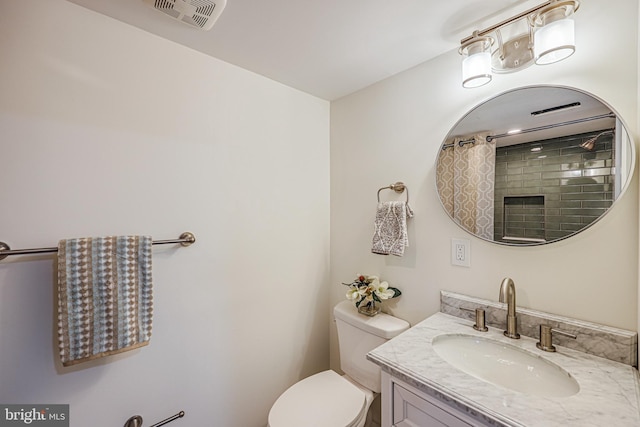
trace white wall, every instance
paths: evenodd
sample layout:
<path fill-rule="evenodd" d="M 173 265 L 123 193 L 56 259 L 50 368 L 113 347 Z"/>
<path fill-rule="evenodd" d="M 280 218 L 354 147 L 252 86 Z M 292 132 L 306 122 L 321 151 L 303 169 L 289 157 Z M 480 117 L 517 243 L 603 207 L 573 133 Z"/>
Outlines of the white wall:
<path fill-rule="evenodd" d="M 607 101 L 624 118 L 632 135 L 637 138 L 638 3 L 624 0 L 610 2 L 583 2 L 576 16 L 576 54 L 561 63 L 545 66 L 534 66 L 515 74 L 497 75 L 489 85 L 471 90 L 461 88 L 460 59 L 455 47 L 442 56 L 332 103 L 331 110 L 331 260 L 332 304 L 344 298 L 345 288 L 338 283 L 350 280 L 356 273 L 377 274 L 402 290 L 402 297 L 385 304 L 390 311 L 414 324 L 439 310 L 439 290 L 448 290 L 497 301 L 500 279 L 511 276 L 516 284 L 518 303 L 523 306 L 633 330 L 637 329 L 638 245 L 638 187 L 636 174 L 629 189 L 605 218 L 576 237 L 544 246 L 512 248 L 486 242 L 469 235 L 451 221 L 442 208 L 436 193 L 434 167 L 440 144 L 456 121 L 476 104 L 511 88 L 537 84 L 557 84 L 581 88 Z M 415 214 L 409 225 L 410 247 L 402 258 L 370 254 L 377 189 L 396 181 L 403 181 L 408 185 Z M 471 240 L 471 268 L 450 265 L 450 238 L 463 238 Z M 332 367 L 338 368 L 336 334 L 332 327 Z M 383 196 L 388 200 L 395 196 L 388 190 Z"/>
<path fill-rule="evenodd" d="M 639 70 L 640 68 L 640 31 L 638 31 L 636 36 L 637 36 L 638 43 L 636 47 L 639 53 L 637 58 Z M 640 104 L 640 72 L 637 76 L 638 80 L 638 86 L 637 99 Z M 639 289 L 638 296 L 638 306 L 640 310 L 640 282 L 637 289 Z M 640 128 L 640 115 L 636 115 L 636 120 L 638 128 Z M 640 313 L 638 319 L 638 331 L 640 331 Z M 640 7 L 638 13 L 638 22 L 640 26 Z M 640 262 L 638 266 L 640 269 Z"/>
<path fill-rule="evenodd" d="M 72 368 L 62 368 L 57 359 L 53 304 L 55 268 L 53 255 L 12 257 L 0 262 L 0 403 L 70 403 L 72 426 L 120 427 L 131 415 L 142 414 L 148 426 L 183 409 L 187 416 L 175 426 L 257 427 L 265 425 L 269 408 L 282 391 L 299 379 L 328 367 L 329 349 L 328 271 L 329 261 L 329 103 L 61 0 L 11 0 L 3 2 L 0 25 L 0 239 L 15 248 L 54 247 L 60 238 L 114 234 L 150 234 L 156 239 L 176 238 L 184 231 L 194 231 L 198 243 L 188 248 L 154 246 L 154 332 L 149 347 Z"/>

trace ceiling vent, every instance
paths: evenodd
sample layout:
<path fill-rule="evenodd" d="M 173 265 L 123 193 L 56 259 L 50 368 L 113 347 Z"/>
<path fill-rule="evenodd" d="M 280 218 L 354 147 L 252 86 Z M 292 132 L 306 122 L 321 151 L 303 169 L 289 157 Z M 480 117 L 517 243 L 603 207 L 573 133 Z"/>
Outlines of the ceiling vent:
<path fill-rule="evenodd" d="M 581 102 L 575 102 L 567 104 L 553 107 L 552 107 L 532 112 L 531 113 L 532 116 L 537 116 L 564 111 L 576 108 L 581 106 Z"/>
<path fill-rule="evenodd" d="M 199 28 L 203 30 L 210 30 L 224 9 L 227 0 L 216 0 L 215 2 L 210 0 L 143 0 L 154 8 L 175 19 L 193 27 Z"/>

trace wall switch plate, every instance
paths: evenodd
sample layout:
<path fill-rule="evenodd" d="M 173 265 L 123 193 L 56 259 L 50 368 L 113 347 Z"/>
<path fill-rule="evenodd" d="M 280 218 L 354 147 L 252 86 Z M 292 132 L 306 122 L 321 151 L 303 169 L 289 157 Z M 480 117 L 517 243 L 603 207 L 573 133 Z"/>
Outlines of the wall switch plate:
<path fill-rule="evenodd" d="M 452 265 L 464 266 L 465 267 L 470 267 L 470 241 L 466 239 L 451 239 L 451 261 Z"/>

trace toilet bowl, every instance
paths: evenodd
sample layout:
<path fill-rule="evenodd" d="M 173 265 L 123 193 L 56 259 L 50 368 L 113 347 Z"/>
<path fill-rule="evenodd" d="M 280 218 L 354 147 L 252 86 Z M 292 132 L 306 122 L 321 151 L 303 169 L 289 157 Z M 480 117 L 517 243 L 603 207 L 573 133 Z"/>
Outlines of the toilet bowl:
<path fill-rule="evenodd" d="M 282 394 L 273 405 L 269 414 L 268 427 L 328 427 L 332 426 L 349 427 L 364 427 L 368 409 L 374 397 L 373 392 L 359 387 L 348 379 L 331 370 L 327 370 L 308 377 L 293 385 Z"/>
<path fill-rule="evenodd" d="M 342 376 L 332 370 L 323 371 L 302 380 L 288 388 L 276 401 L 269 412 L 268 427 L 364 427 L 373 398 L 380 392 L 380 368 L 366 359 L 366 354 L 386 341 L 409 328 L 409 324 L 405 321 L 386 314 L 379 314 L 373 318 L 358 313 L 356 308 L 349 301 L 343 301 L 333 309 L 337 327 L 340 350 L 341 369 L 346 373 Z"/>

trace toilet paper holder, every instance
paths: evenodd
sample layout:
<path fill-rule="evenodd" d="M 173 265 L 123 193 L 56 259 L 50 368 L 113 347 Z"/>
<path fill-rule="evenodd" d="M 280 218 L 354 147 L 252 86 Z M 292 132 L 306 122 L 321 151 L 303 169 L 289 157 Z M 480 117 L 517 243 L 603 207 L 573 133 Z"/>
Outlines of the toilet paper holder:
<path fill-rule="evenodd" d="M 134 415 L 128 419 L 124 425 L 124 427 L 142 427 L 143 420 L 141 415 Z M 162 421 L 149 427 L 159 427 L 164 425 L 179 418 L 182 418 L 185 414 L 184 410 Z"/>

